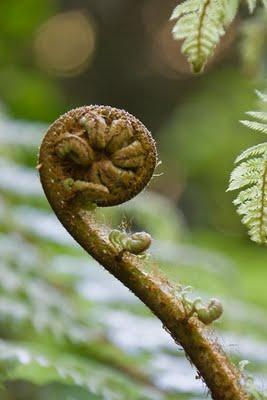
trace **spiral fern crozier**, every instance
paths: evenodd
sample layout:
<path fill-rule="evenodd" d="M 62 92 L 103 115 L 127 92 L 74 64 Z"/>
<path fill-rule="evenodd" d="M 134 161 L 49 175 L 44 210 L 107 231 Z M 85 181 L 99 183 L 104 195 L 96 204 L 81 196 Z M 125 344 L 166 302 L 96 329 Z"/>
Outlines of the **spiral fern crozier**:
<path fill-rule="evenodd" d="M 153 139 L 143 124 L 131 115 L 124 111 L 109 107 L 99 106 L 89 106 L 73 110 L 64 115 L 51 126 L 48 133 L 50 148 L 45 150 L 46 156 L 50 153 L 51 160 L 57 167 L 57 180 L 65 190 L 64 199 L 77 194 L 82 195 L 90 201 L 102 206 L 112 206 L 128 200 L 139 192 L 149 181 L 153 173 L 156 163 L 156 149 Z"/>
<path fill-rule="evenodd" d="M 156 147 L 151 135 L 141 122 L 125 111 L 103 106 L 90 106 L 75 109 L 65 114 L 52 124 L 47 133 L 40 148 L 39 169 L 41 181 L 48 200 L 60 221 L 79 244 L 112 274 L 116 277 L 147 305 L 154 314 L 158 317 L 177 343 L 183 347 L 187 356 L 196 367 L 199 374 L 207 384 L 214 399 L 219 400 L 249 400 L 241 383 L 240 371 L 231 363 L 218 344 L 216 339 L 212 339 L 207 326 L 222 315 L 222 307 L 219 301 L 212 300 L 206 307 L 199 299 L 192 303 L 185 296 L 184 290 L 179 290 L 160 274 L 148 271 L 148 264 L 141 256 L 149 247 L 152 239 L 148 233 L 142 232 L 131 234 L 105 226 L 99 219 L 95 210 L 97 206 L 112 206 L 128 200 L 134 196 L 146 186 L 152 176 L 157 160 Z"/>

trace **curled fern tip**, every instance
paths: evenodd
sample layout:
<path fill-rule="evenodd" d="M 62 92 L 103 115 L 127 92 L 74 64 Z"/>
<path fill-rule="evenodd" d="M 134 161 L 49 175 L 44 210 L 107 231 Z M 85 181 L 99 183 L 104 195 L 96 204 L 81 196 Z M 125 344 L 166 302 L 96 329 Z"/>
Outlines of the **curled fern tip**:
<path fill-rule="evenodd" d="M 100 206 L 112 206 L 128 200 L 136 195 L 149 181 L 153 174 L 157 158 L 155 144 L 150 134 L 141 122 L 125 111 L 106 106 L 88 106 L 72 110 L 61 117 L 50 127 L 40 153 L 40 162 L 47 157 L 56 170 L 56 178 L 64 198 L 69 199 L 79 196 Z M 40 177 L 45 179 L 46 175 L 42 169 Z"/>

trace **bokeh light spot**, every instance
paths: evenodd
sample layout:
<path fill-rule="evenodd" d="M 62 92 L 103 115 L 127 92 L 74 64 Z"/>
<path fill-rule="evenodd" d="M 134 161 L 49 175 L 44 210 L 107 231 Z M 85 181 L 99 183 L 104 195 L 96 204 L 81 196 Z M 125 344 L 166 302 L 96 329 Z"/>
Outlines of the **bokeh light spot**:
<path fill-rule="evenodd" d="M 70 11 L 68 12 L 60 13 L 52 17 L 42 25 L 36 34 L 34 42 L 34 51 L 37 63 L 39 67 L 54 75 L 63 76 L 72 76 L 80 73 L 87 68 L 91 61 L 95 46 L 95 31 L 91 17 L 81 11 Z"/>

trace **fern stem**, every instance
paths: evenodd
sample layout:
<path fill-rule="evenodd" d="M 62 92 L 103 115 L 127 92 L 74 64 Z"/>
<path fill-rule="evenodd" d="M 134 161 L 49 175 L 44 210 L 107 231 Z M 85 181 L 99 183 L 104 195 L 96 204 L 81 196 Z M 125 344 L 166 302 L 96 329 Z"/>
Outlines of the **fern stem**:
<path fill-rule="evenodd" d="M 113 155 L 99 148 L 99 140 L 96 148 L 94 141 L 98 136 L 91 133 L 95 116 L 89 118 L 90 125 L 89 136 L 94 152 L 98 152 L 94 157 L 90 156 L 93 163 L 88 171 L 79 165 L 79 154 L 75 154 L 76 165 L 73 160 L 73 153 L 64 153 L 64 160 L 57 154 L 56 149 L 59 139 L 64 138 L 66 130 L 80 131 L 79 118 L 84 112 L 88 113 L 92 108 L 73 110 L 64 115 L 51 126 L 42 144 L 40 151 L 39 168 L 41 181 L 49 202 L 60 221 L 77 242 L 105 268 L 128 288 L 162 321 L 163 325 L 178 345 L 183 347 L 187 358 L 194 364 L 199 374 L 206 383 L 214 400 L 248 400 L 249 398 L 240 382 L 240 372 L 231 362 L 221 348 L 216 339 L 212 338 L 210 329 L 195 316 L 188 316 L 182 299 L 177 295 L 173 286 L 165 277 L 149 273 L 143 260 L 131 252 L 131 240 L 127 245 L 127 251 L 120 246 L 114 246 L 110 239 L 111 229 L 99 222 L 89 197 L 99 195 L 101 203 L 106 205 L 104 196 L 110 201 L 117 204 L 120 193 L 129 183 L 129 193 L 123 193 L 121 202 L 137 193 L 136 188 L 140 191 L 142 186 L 146 185 L 148 177 L 152 175 L 155 164 L 155 145 L 149 133 L 139 121 L 125 112 L 107 107 L 94 107 L 93 110 L 105 120 L 108 126 L 100 132 L 105 132 L 102 143 L 108 138 L 110 146 L 111 140 L 114 148 L 125 149 L 123 162 L 127 161 L 130 153 L 133 158 L 132 152 L 127 147 L 128 136 L 123 128 L 110 139 L 110 127 L 114 120 L 119 117 L 127 120 L 133 128 L 134 134 L 141 144 L 145 152 L 145 156 L 139 168 L 135 168 L 130 183 L 123 181 L 123 170 L 119 175 L 112 175 L 114 171 L 113 167 L 107 170 L 102 169 L 107 165 L 107 157 L 117 160 Z M 102 175 L 94 174 L 96 163 L 100 169 Z M 100 187 L 107 183 L 109 191 L 104 195 L 105 191 Z M 75 191 L 70 191 L 74 186 L 72 178 L 76 179 Z M 100 157 L 104 157 L 105 163 L 99 167 L 98 163 L 104 160 Z M 133 186 L 133 178 L 137 180 Z M 77 194 L 78 189 L 83 191 Z"/>
<path fill-rule="evenodd" d="M 205 14 L 206 16 L 206 11 L 210 4 L 212 0 L 205 0 L 205 2 L 203 6 L 199 20 L 197 38 L 197 52 L 198 56 L 197 58 L 199 61 L 199 65 L 194 65 L 194 72 L 198 73 L 199 71 L 200 73 L 203 67 L 203 63 L 201 51 L 201 42 L 202 32 L 204 24 Z"/>

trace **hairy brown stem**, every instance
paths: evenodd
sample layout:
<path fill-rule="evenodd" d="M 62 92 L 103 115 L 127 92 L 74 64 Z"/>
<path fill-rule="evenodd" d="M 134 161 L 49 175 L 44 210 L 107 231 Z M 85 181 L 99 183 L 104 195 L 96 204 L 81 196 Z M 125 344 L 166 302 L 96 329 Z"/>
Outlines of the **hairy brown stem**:
<path fill-rule="evenodd" d="M 182 346 L 188 359 L 196 366 L 199 376 L 205 381 L 214 400 L 244 400 L 249 398 L 240 382 L 240 372 L 231 362 L 212 335 L 209 329 L 194 311 L 188 314 L 182 297 L 177 296 L 173 287 L 167 279 L 147 272 L 142 259 L 138 255 L 146 250 L 150 242 L 150 235 L 143 233 L 127 237 L 119 232 L 111 235 L 112 230 L 98 221 L 93 203 L 104 206 L 118 204 L 129 199 L 138 193 L 148 182 L 153 172 L 156 162 L 156 152 L 154 142 L 146 128 L 136 119 L 126 112 L 108 107 L 91 106 L 73 110 L 64 115 L 51 126 L 46 135 L 40 150 L 39 166 L 41 181 L 50 205 L 63 225 L 81 246 L 111 273 L 133 292 L 160 320 L 178 345 Z"/>

